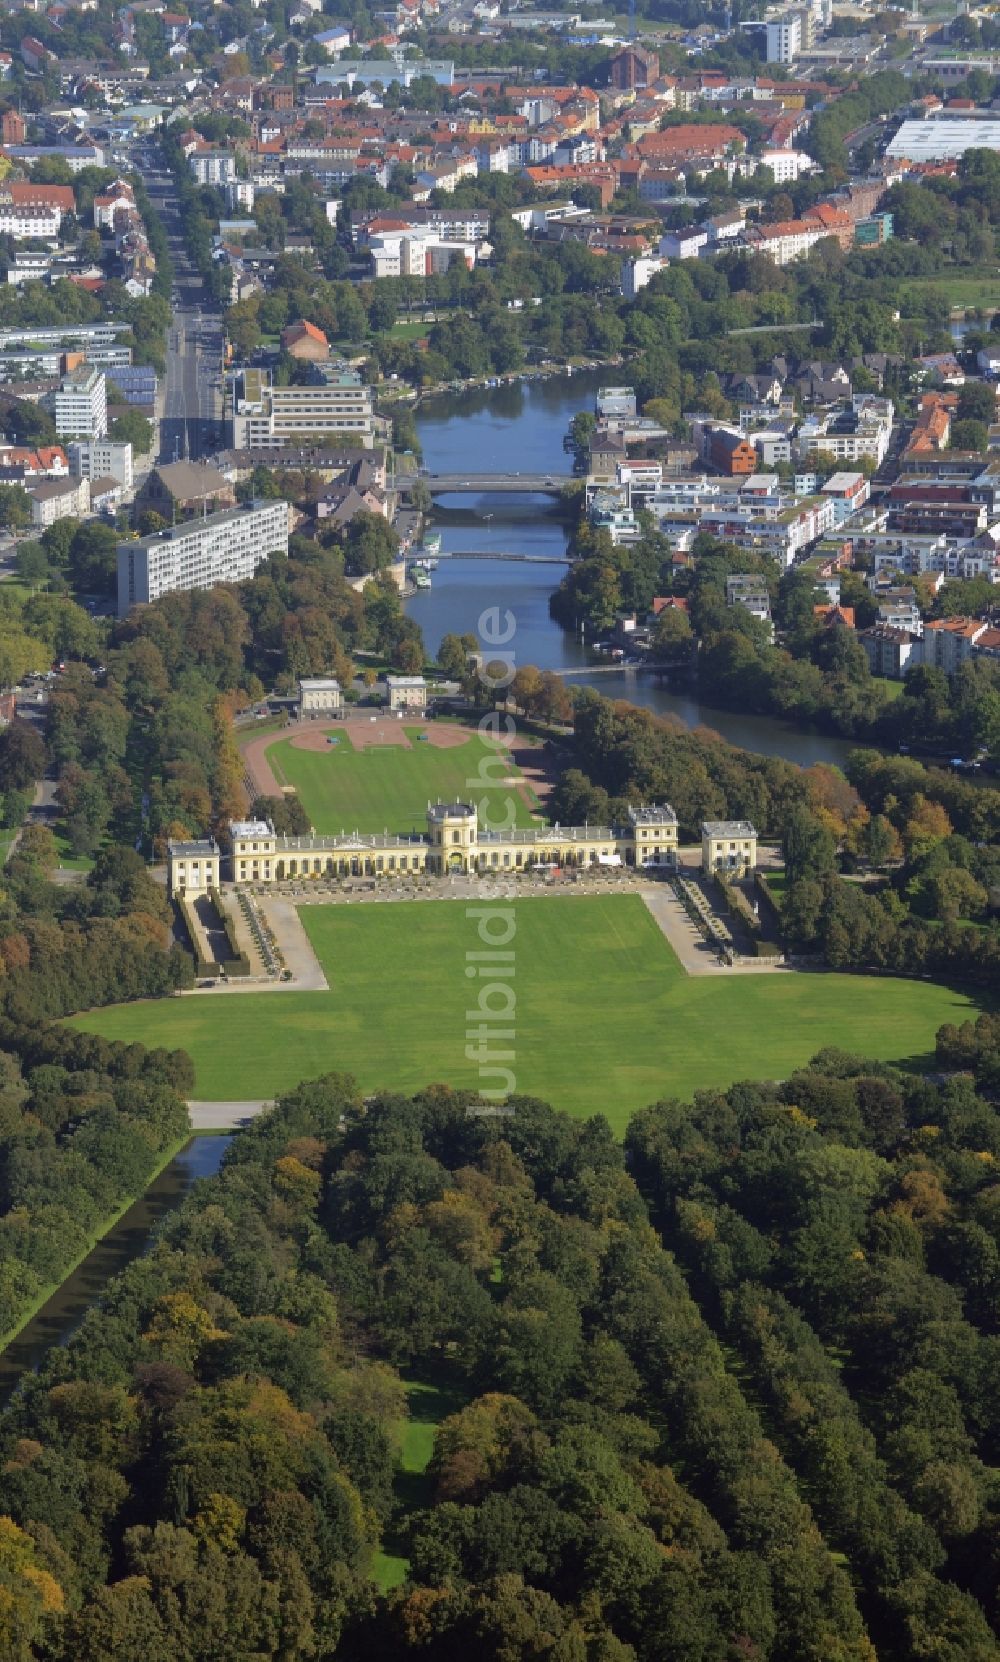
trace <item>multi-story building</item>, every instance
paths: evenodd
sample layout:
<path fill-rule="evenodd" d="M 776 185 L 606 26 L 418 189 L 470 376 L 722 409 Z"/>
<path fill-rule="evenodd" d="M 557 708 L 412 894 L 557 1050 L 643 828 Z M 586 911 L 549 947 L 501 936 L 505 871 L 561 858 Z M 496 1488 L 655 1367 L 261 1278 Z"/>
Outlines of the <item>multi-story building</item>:
<path fill-rule="evenodd" d="M 288 505 L 282 501 L 255 501 L 244 508 L 221 512 L 175 526 L 140 540 L 118 545 L 118 616 L 125 616 L 134 605 L 152 602 L 169 591 L 209 588 L 219 583 L 239 583 L 252 577 L 258 566 L 274 553 L 288 554 Z"/>
<path fill-rule="evenodd" d="M 168 889 L 172 896 L 198 895 L 219 887 L 220 875 L 220 848 L 213 838 L 188 841 L 171 841 L 168 845 Z"/>
<path fill-rule="evenodd" d="M 44 529 L 64 518 L 81 517 L 89 511 L 91 504 L 90 483 L 88 479 L 74 478 L 53 478 L 41 481 L 29 490 L 33 528 Z"/>
<path fill-rule="evenodd" d="M 188 158 L 188 165 L 198 184 L 225 187 L 236 178 L 236 160 L 233 153 L 209 148 L 195 150 Z"/>
<path fill-rule="evenodd" d="M 108 440 L 72 442 L 68 448 L 73 472 L 79 476 L 89 479 L 112 478 L 117 480 L 127 489 L 131 488 L 133 481 L 133 456 L 131 442 L 117 443 Z"/>
<path fill-rule="evenodd" d="M 88 439 L 103 438 L 108 430 L 105 375 L 93 366 L 83 363 L 63 377 L 59 390 L 55 394 L 55 426 L 60 437 Z"/>
<path fill-rule="evenodd" d="M 41 239 L 55 239 L 58 235 L 62 216 L 57 209 L 41 204 L 28 204 L 21 206 L 5 203 L 0 199 L 0 234 L 15 240 L 34 238 Z"/>
<path fill-rule="evenodd" d="M 543 827 L 524 830 L 492 831 L 480 827 L 476 806 L 462 803 L 436 804 L 427 808 L 427 833 L 408 836 L 311 835 L 297 836 L 278 835 L 268 820 L 233 822 L 230 826 L 231 852 L 228 863 L 234 884 L 270 884 L 290 878 L 315 879 L 357 875 L 390 876 L 402 873 L 481 874 L 503 871 L 512 874 L 542 867 L 636 866 L 653 870 L 670 870 L 677 864 L 678 818 L 668 803 L 629 809 L 627 824 L 616 826 Z"/>
<path fill-rule="evenodd" d="M 972 656 L 974 647 L 989 626 L 983 620 L 966 617 L 952 617 L 927 622 L 924 627 L 921 662 L 929 667 L 939 667 L 950 676 Z"/>
<path fill-rule="evenodd" d="M 610 71 L 611 85 L 617 90 L 631 91 L 650 87 L 659 79 L 660 65 L 658 53 L 634 46 L 628 46 L 620 50 L 612 56 Z"/>
<path fill-rule="evenodd" d="M 707 873 L 723 872 L 741 876 L 757 866 L 757 831 L 749 821 L 705 821 L 702 826 L 702 868 Z"/>
<path fill-rule="evenodd" d="M 865 652 L 872 675 L 892 679 L 902 679 L 910 662 L 919 662 L 920 650 L 919 640 L 905 630 L 889 624 L 875 624 L 870 629 L 859 631 L 857 637 Z"/>
<path fill-rule="evenodd" d="M 838 524 L 858 511 L 869 500 L 870 486 L 867 478 L 863 473 L 841 471 L 832 475 L 823 485 L 822 492 L 833 502 L 835 522 Z"/>
<path fill-rule="evenodd" d="M 342 364 L 313 364 L 309 384 L 280 387 L 273 385 L 269 372 L 250 368 L 239 372 L 233 382 L 231 428 L 234 449 L 272 449 L 329 440 L 332 435 L 349 435 L 369 448 L 374 442 L 375 425 L 372 392 L 357 373 Z"/>

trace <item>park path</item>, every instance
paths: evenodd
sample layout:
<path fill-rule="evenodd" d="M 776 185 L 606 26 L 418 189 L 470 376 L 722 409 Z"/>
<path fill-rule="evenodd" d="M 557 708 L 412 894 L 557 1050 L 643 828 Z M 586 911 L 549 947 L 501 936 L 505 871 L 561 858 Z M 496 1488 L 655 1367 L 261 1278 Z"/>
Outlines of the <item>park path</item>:
<path fill-rule="evenodd" d="M 767 959 L 744 958 L 732 965 L 720 961 L 716 948 L 707 941 L 692 921 L 673 890 L 665 885 L 644 888 L 639 891 L 646 907 L 676 955 L 684 971 L 692 976 L 718 975 L 729 976 L 744 974 L 777 973 L 790 971 L 793 966 Z"/>

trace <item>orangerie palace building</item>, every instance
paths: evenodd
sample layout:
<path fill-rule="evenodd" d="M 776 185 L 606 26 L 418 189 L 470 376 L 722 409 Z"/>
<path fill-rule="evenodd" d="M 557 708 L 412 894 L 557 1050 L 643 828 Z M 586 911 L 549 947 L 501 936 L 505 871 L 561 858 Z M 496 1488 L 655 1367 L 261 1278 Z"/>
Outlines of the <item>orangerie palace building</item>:
<path fill-rule="evenodd" d="M 466 803 L 428 804 L 426 833 L 407 836 L 342 834 L 295 836 L 277 834 L 269 820 L 234 821 L 230 827 L 231 853 L 225 856 L 212 839 L 168 844 L 168 878 L 170 895 L 194 894 L 218 886 L 221 878 L 239 885 L 278 883 L 290 878 L 306 879 L 429 873 L 434 875 L 511 873 L 539 867 L 581 867 L 605 864 L 673 868 L 677 862 L 678 820 L 668 803 L 629 809 L 627 824 L 618 827 L 558 826 L 496 831 L 481 828 L 476 807 Z"/>

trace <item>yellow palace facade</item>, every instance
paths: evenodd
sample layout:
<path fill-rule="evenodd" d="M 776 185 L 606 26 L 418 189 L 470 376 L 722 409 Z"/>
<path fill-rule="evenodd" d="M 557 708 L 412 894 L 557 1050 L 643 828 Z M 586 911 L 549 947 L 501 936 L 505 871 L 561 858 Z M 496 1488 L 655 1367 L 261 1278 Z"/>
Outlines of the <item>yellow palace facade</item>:
<path fill-rule="evenodd" d="M 238 885 L 275 883 L 287 880 L 430 873 L 434 875 L 512 873 L 544 867 L 636 866 L 673 868 L 677 860 L 678 822 L 673 808 L 664 804 L 629 809 L 627 824 L 618 827 L 556 826 L 497 832 L 480 827 L 477 809 L 468 803 L 429 804 L 426 833 L 405 837 L 355 834 L 292 836 L 277 834 L 269 820 L 233 822 L 230 827 L 231 855 L 221 859 L 219 874 Z M 184 861 L 170 850 L 169 881 L 171 894 L 190 892 L 191 844 L 183 844 Z"/>

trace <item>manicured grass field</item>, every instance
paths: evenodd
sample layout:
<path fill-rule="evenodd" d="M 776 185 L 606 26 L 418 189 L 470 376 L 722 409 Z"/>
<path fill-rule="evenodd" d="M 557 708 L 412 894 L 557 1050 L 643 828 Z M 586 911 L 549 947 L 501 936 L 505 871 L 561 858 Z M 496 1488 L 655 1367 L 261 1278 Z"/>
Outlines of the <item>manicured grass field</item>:
<path fill-rule="evenodd" d="M 516 1088 L 580 1116 L 603 1111 L 620 1136 L 634 1110 L 667 1094 L 688 1099 L 697 1088 L 725 1086 L 740 1078 L 784 1077 L 824 1046 L 839 1046 L 873 1057 L 915 1066 L 931 1056 L 937 1027 L 976 1015 L 976 1004 L 959 992 L 926 982 L 815 973 L 688 977 L 638 896 L 609 896 L 519 899 L 514 934 L 516 1010 L 513 1020 Z M 187 1049 L 197 1065 L 196 1097 L 212 1100 L 268 1097 L 332 1069 L 352 1072 L 366 1091 L 382 1087 L 410 1091 L 437 1080 L 468 1088 L 486 1084 L 464 1052 L 481 981 L 466 979 L 467 953 L 483 947 L 463 901 L 303 907 L 301 915 L 331 984 L 329 993 L 212 994 L 117 1006 L 74 1018 L 74 1024 L 118 1040 Z"/>
<path fill-rule="evenodd" d="M 502 748 L 470 731 L 466 742 L 452 749 L 439 749 L 418 738 L 419 729 L 403 729 L 411 741 L 409 750 L 401 745 L 379 746 L 357 752 L 344 732 L 331 734 L 339 742 L 320 751 L 299 750 L 287 739 L 268 750 L 268 760 L 280 784 L 294 785 L 313 826 L 319 834 L 356 830 L 363 834 L 425 832 L 427 801 L 471 801 L 498 826 L 514 824 L 521 828 L 542 823 L 525 800 L 525 787 L 501 783 L 506 777 L 520 781 L 521 776 Z"/>

